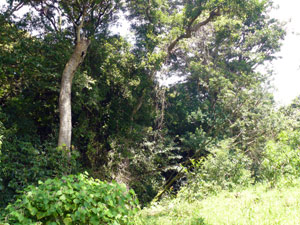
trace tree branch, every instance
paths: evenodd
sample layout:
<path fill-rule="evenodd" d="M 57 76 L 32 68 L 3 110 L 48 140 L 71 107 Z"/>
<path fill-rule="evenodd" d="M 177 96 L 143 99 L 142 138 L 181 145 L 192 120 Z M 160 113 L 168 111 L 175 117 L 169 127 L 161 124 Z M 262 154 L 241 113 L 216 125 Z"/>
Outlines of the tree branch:
<path fill-rule="evenodd" d="M 168 47 L 167 49 L 168 51 L 168 55 L 171 55 L 173 50 L 179 41 L 186 38 L 190 38 L 192 34 L 192 33 L 197 31 L 203 26 L 204 26 L 214 19 L 215 17 L 220 16 L 220 12 L 219 8 L 217 9 L 213 9 L 215 10 L 211 11 L 209 17 L 203 21 L 198 23 L 193 26 L 193 24 L 200 15 L 201 15 L 202 11 L 200 10 L 197 15 L 193 18 L 192 18 L 187 27 L 185 33 L 176 38 Z"/>
<path fill-rule="evenodd" d="M 79 25 L 75 24 L 74 24 L 76 28 L 76 42 L 80 42 L 81 40 L 81 33 L 80 35 L 81 30 L 83 27 L 84 22 L 86 14 L 86 7 L 84 7 L 83 10 L 81 18 L 81 21 Z"/>
<path fill-rule="evenodd" d="M 5 17 L 10 17 L 14 12 L 19 10 L 19 9 L 23 7 L 24 3 L 22 2 L 20 2 L 20 3 L 16 5 L 16 6 L 11 9 L 6 11 L 5 13 Z"/>
<path fill-rule="evenodd" d="M 102 22 L 102 20 L 101 20 L 104 15 L 105 15 L 107 10 L 110 8 L 111 4 L 107 4 L 103 11 L 104 12 L 99 13 L 98 19 L 97 20 L 96 27 L 98 27 Z M 108 14 L 114 10 L 112 9 Z"/>

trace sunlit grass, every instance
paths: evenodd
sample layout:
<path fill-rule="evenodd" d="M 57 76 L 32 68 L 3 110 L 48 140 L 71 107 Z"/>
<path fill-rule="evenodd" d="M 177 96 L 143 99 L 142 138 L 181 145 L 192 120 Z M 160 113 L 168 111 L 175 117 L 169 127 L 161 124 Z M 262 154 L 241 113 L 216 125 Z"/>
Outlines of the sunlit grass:
<path fill-rule="evenodd" d="M 286 225 L 295 225 L 300 224 L 300 181 L 296 184 L 292 185 L 285 185 L 272 189 L 267 185 L 257 185 L 245 190 L 230 192 L 224 191 L 215 196 L 212 196 L 202 200 L 195 201 L 191 203 L 178 199 L 162 202 L 161 204 L 143 209 L 137 217 L 136 224 L 151 224 L 166 225 L 170 224 L 213 225 L 221 225 L 225 224 L 236 225 L 275 225 L 279 224 Z"/>

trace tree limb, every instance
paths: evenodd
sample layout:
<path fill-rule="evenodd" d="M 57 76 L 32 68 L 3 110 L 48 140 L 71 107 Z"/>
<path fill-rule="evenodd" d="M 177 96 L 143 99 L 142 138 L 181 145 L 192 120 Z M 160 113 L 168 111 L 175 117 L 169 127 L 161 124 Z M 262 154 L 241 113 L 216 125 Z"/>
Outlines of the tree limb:
<path fill-rule="evenodd" d="M 203 21 L 198 23 L 194 25 L 193 24 L 200 15 L 201 15 L 202 11 L 200 10 L 196 16 L 192 18 L 190 22 L 189 22 L 184 34 L 183 34 L 178 37 L 169 45 L 167 49 L 168 51 L 168 55 L 171 55 L 173 50 L 179 41 L 186 38 L 190 38 L 192 34 L 192 33 L 197 31 L 203 26 L 204 26 L 213 20 L 215 17 L 220 16 L 220 12 L 219 8 L 211 11 L 209 17 Z"/>
<path fill-rule="evenodd" d="M 78 25 L 74 24 L 76 28 L 76 42 L 80 42 L 81 41 L 81 37 L 80 33 L 82 28 L 83 28 L 84 21 L 86 14 L 86 8 L 84 7 L 82 15 L 80 24 Z"/>
<path fill-rule="evenodd" d="M 11 9 L 6 11 L 5 13 L 5 17 L 10 17 L 14 12 L 19 10 L 19 9 L 23 7 L 24 3 L 22 2 L 20 2 L 20 3 L 16 5 L 16 6 Z"/>

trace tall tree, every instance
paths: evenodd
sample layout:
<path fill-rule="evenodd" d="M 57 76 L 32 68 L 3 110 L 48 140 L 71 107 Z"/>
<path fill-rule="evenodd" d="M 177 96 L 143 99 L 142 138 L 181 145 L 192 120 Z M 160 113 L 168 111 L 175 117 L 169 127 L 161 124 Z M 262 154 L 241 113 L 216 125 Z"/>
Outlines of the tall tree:
<path fill-rule="evenodd" d="M 230 137 L 236 139 L 234 143 L 254 157 L 255 147 L 260 147 L 268 135 L 276 134 L 272 109 L 273 103 L 270 93 L 263 88 L 267 75 L 256 72 L 255 68 L 265 62 L 274 58 L 274 53 L 279 50 L 281 40 L 284 36 L 284 32 L 278 21 L 268 18 L 267 13 L 268 4 L 256 5 L 255 10 L 243 17 L 222 14 L 213 23 L 201 28 L 194 38 L 190 38 L 185 44 L 185 48 L 175 49 L 176 57 L 173 57 L 169 69 L 170 73 L 185 75 L 186 81 L 182 84 L 176 85 L 167 92 L 167 108 L 165 114 L 165 124 L 174 140 L 180 148 L 180 153 L 183 157 L 180 162 L 186 165 L 191 158 L 198 158 L 209 153 L 207 151 L 209 145 Z M 166 189 L 180 176 L 179 172 L 176 177 L 166 184 Z"/>
<path fill-rule="evenodd" d="M 54 33 L 58 36 L 64 35 L 66 38 L 73 39 L 74 42 L 73 51 L 64 68 L 62 74 L 59 101 L 60 124 L 59 131 L 58 146 L 65 146 L 66 149 L 70 149 L 71 144 L 72 126 L 71 97 L 72 82 L 75 73 L 87 54 L 87 50 L 95 34 L 107 29 L 107 27 L 112 18 L 113 12 L 115 12 L 119 6 L 119 0 L 105 0 L 101 1 L 97 0 L 85 0 L 81 1 L 73 0 L 25 0 L 23 1 L 16 1 L 16 6 L 22 3 L 31 6 L 39 14 L 31 20 L 32 25 L 39 25 L 34 28 L 36 29 L 41 28 L 43 32 L 49 33 L 50 32 Z M 14 1 L 9 1 L 10 5 L 14 5 Z M 10 7 L 14 9 L 16 7 Z"/>

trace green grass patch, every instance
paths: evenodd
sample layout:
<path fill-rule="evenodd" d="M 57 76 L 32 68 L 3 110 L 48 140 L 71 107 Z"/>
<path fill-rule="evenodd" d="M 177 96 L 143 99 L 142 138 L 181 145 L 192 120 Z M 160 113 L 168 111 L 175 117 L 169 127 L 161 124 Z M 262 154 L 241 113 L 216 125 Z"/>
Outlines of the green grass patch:
<path fill-rule="evenodd" d="M 188 202 L 177 198 L 172 200 L 164 200 L 159 204 L 143 209 L 136 218 L 136 224 L 153 224 L 161 225 L 176 224 L 181 225 L 185 224 L 194 225 L 252 225 L 293 225 L 300 224 L 300 181 L 292 185 L 282 185 L 276 188 L 269 188 L 269 185 L 264 185 L 260 184 L 244 190 L 237 190 L 232 192 L 224 191 L 215 196 L 211 196 L 201 200 L 192 202 Z"/>

